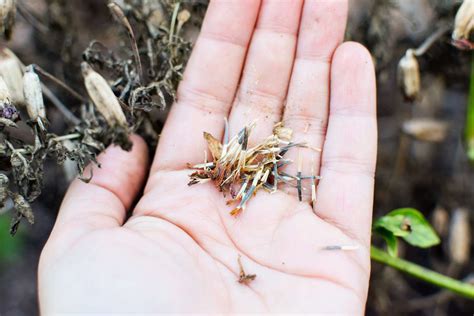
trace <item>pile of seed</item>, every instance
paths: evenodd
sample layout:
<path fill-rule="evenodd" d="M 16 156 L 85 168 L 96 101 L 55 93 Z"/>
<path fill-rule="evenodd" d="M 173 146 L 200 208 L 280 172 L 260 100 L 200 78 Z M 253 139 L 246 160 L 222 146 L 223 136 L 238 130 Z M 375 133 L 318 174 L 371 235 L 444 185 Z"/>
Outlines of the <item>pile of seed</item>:
<path fill-rule="evenodd" d="M 223 192 L 225 197 L 228 192 L 232 198 L 227 204 L 239 203 L 230 213 L 235 216 L 244 210 L 248 201 L 256 192 L 262 188 L 270 192 L 276 192 L 280 183 L 285 183 L 297 189 L 300 201 L 302 193 L 301 179 L 312 179 L 312 187 L 316 186 L 315 182 L 319 177 L 313 175 L 306 177 L 301 176 L 301 167 L 299 163 L 297 175 L 293 176 L 281 171 L 282 167 L 292 162 L 292 161 L 283 157 L 293 147 L 309 147 L 302 143 L 291 142 L 292 130 L 283 126 L 282 122 L 275 124 L 272 135 L 253 147 L 248 148 L 248 140 L 255 123 L 245 127 L 235 136 L 229 140 L 228 124 L 226 120 L 223 144 L 210 134 L 205 132 L 204 137 L 207 141 L 209 150 L 212 156 L 212 161 L 208 161 L 206 156 L 204 163 L 194 165 L 189 167 L 197 170 L 190 175 L 189 185 L 213 181 L 218 189 Z"/>

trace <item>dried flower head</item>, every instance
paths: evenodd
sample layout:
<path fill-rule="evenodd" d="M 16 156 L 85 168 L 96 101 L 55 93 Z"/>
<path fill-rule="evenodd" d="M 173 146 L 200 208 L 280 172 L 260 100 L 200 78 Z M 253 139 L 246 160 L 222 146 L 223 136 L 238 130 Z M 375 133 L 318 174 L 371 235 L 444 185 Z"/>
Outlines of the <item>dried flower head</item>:
<path fill-rule="evenodd" d="M 13 29 L 15 21 L 16 9 L 16 0 L 0 0 L 0 30 L 4 35 L 7 40 L 10 39 Z"/>
<path fill-rule="evenodd" d="M 190 175 L 189 185 L 208 182 L 212 180 L 220 191 L 231 194 L 231 199 L 227 204 L 238 203 L 236 207 L 231 211 L 231 215 L 237 215 L 245 208 L 248 201 L 258 190 L 262 188 L 270 192 L 276 192 L 279 183 L 287 183 L 301 191 L 301 179 L 310 178 L 313 182 L 317 177 L 303 177 L 300 172 L 295 177 L 281 171 L 280 168 L 292 162 L 283 158 L 287 151 L 294 147 L 307 147 L 306 144 L 291 142 L 292 131 L 281 123 L 276 124 L 271 135 L 253 147 L 248 148 L 248 140 L 255 123 L 245 127 L 229 141 L 227 120 L 223 144 L 209 133 L 203 133 L 213 160 L 209 161 L 189 167 L 198 170 Z"/>
<path fill-rule="evenodd" d="M 454 29 L 452 34 L 452 38 L 454 43 L 458 48 L 463 49 L 473 49 L 474 45 L 469 39 L 470 34 L 474 27 L 474 0 L 464 0 L 462 4 L 458 10 L 455 18 L 455 22 Z"/>
<path fill-rule="evenodd" d="M 38 76 L 35 72 L 33 66 L 29 65 L 26 69 L 23 77 L 23 81 L 24 97 L 28 114 L 31 120 L 35 121 L 42 120 L 43 122 L 46 121 L 46 112 L 42 92 L 41 84 L 40 80 Z"/>
<path fill-rule="evenodd" d="M 95 71 L 84 61 L 81 65 L 82 72 L 87 92 L 99 111 L 104 117 L 110 126 L 117 124 L 123 127 L 127 127 L 127 121 L 117 98 L 107 82 L 100 74 Z"/>
<path fill-rule="evenodd" d="M 405 54 L 400 61 L 398 65 L 398 81 L 401 88 L 403 92 L 405 97 L 409 100 L 413 100 L 417 98 L 419 94 L 420 90 L 420 74 L 419 65 L 415 55 L 413 49 L 408 49 Z"/>

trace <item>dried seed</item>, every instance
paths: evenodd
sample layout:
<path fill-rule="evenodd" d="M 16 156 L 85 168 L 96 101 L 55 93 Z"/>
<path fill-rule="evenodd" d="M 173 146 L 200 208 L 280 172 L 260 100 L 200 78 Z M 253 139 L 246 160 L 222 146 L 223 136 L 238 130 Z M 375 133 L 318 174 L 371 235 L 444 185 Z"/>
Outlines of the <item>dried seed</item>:
<path fill-rule="evenodd" d="M 127 121 L 117 98 L 104 78 L 100 74 L 96 72 L 85 62 L 81 63 L 82 72 L 87 92 L 99 111 L 111 126 L 117 124 L 123 127 L 127 127 Z"/>
<path fill-rule="evenodd" d="M 25 73 L 23 77 L 23 81 L 24 97 L 28 114 L 31 120 L 36 121 L 39 119 L 46 121 L 46 113 L 43 98 L 41 84 L 40 80 L 38 76 L 35 72 L 33 67 L 31 65 L 26 68 Z"/>
<path fill-rule="evenodd" d="M 326 246 L 321 249 L 324 250 L 338 250 L 347 251 L 358 250 L 360 247 L 357 245 L 329 245 L 331 246 Z"/>
<path fill-rule="evenodd" d="M 279 181 L 290 184 L 299 177 L 287 175 L 283 172 L 279 172 L 278 168 L 292 162 L 282 157 L 286 152 L 294 147 L 303 147 L 307 144 L 290 143 L 292 131 L 283 127 L 280 123 L 275 126 L 274 133 L 261 142 L 248 149 L 248 140 L 255 123 L 250 124 L 242 129 L 230 141 L 228 134 L 228 124 L 226 119 L 223 145 L 218 140 L 208 133 L 204 133 L 204 137 L 208 143 L 208 147 L 213 157 L 214 162 L 207 162 L 207 157 L 203 163 L 192 166 L 196 171 L 190 175 L 189 185 L 200 183 L 210 180 L 214 181 L 217 188 L 225 194 L 230 191 L 232 198 L 228 203 L 238 202 L 237 206 L 229 213 L 234 216 L 239 214 L 246 208 L 246 204 L 261 187 L 273 193 L 277 190 Z M 299 182 L 299 190 L 301 196 L 301 183 L 302 177 L 300 163 Z M 314 180 L 317 177 L 310 177 Z"/>
<path fill-rule="evenodd" d="M 420 74 L 419 65 L 415 55 L 413 49 L 408 49 L 405 54 L 400 61 L 398 65 L 398 81 L 404 95 L 408 100 L 414 100 L 418 97 L 420 90 Z"/>
<path fill-rule="evenodd" d="M 16 10 L 16 0 L 0 0 L 0 30 L 8 41 L 11 37 L 11 36 L 15 22 Z"/>
<path fill-rule="evenodd" d="M 297 175 L 297 183 L 298 197 L 299 201 L 302 201 L 302 181 L 301 176 L 302 178 L 302 171 L 301 173 L 302 167 L 302 156 L 300 151 L 298 151 L 298 156 Z"/>
<path fill-rule="evenodd" d="M 241 262 L 241 256 L 239 255 L 238 257 L 239 271 L 240 269 L 238 282 L 240 283 L 247 284 L 256 279 L 256 274 L 248 274 L 244 271 L 243 266 Z"/>

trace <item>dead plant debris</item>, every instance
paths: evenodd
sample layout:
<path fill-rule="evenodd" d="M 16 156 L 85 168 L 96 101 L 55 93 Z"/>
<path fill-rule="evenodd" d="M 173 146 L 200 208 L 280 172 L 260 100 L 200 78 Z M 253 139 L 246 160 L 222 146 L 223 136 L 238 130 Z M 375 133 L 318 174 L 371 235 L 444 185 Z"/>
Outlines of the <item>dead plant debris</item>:
<path fill-rule="evenodd" d="M 93 174 L 83 175 L 85 168 L 90 162 L 97 165 L 97 157 L 108 145 L 115 144 L 126 150 L 131 150 L 130 133 L 138 133 L 153 147 L 157 142 L 160 126 L 152 116 L 174 101 L 176 91 L 191 50 L 191 42 L 184 38 L 187 25 L 200 25 L 207 2 L 198 1 L 162 0 L 117 0 L 104 4 L 111 10 L 110 23 L 119 23 L 122 27 L 118 29 L 119 51 L 115 51 L 98 41 L 92 40 L 82 55 L 83 61 L 81 65 L 86 95 L 82 93 L 84 89 L 69 85 L 34 63 L 26 67 L 15 54 L 3 46 L 0 50 L 0 207 L 4 207 L 10 201 L 16 211 L 12 218 L 11 233 L 15 234 L 22 218 L 33 224 L 34 218 L 31 204 L 41 193 L 44 175 L 43 167 L 47 160 L 52 160 L 61 165 L 67 161 L 75 163 L 80 180 L 89 181 Z M 14 14 L 17 5 L 22 16 L 38 30 L 45 33 L 51 28 L 68 29 L 69 1 L 51 1 L 48 7 L 49 19 L 36 15 L 25 3 L 8 0 L 0 3 L 0 32 L 6 39 L 11 36 L 14 23 Z M 56 110 L 61 114 L 68 127 L 62 135 L 55 134 L 51 130 L 47 114 Z M 76 103 L 68 104 L 47 87 L 51 82 L 73 97 Z M 56 109 L 48 109 L 51 104 Z"/>

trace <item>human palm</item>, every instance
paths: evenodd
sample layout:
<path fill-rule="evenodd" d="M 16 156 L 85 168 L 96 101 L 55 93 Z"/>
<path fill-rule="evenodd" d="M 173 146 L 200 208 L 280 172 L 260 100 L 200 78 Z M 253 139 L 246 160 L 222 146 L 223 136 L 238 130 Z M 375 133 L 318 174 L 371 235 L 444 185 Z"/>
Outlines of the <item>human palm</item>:
<path fill-rule="evenodd" d="M 342 44 L 348 4 L 344 1 L 293 1 L 222 0 L 211 1 L 202 29 L 178 92 L 178 96 L 165 125 L 152 166 L 148 173 L 146 145 L 135 135 L 133 150 L 129 153 L 111 147 L 100 158 L 103 167 L 96 172 L 90 185 L 75 180 L 65 197 L 54 229 L 42 254 L 39 270 L 40 309 L 45 315 L 72 312 L 78 313 L 239 312 L 269 312 L 362 313 L 366 301 L 370 266 L 369 253 L 373 182 L 376 150 L 375 85 L 370 55 L 359 44 L 349 43 Z M 292 187 L 284 187 L 272 194 L 261 191 L 247 203 L 247 208 L 237 217 L 230 216 L 226 199 L 211 182 L 188 187 L 188 164 L 203 161 L 206 143 L 202 136 L 203 130 L 222 138 L 224 117 L 228 117 L 232 134 L 250 122 L 257 122 L 249 142 L 256 143 L 270 134 L 274 123 L 283 120 L 294 132 L 294 139 L 322 149 L 322 153 L 306 148 L 290 150 L 287 155 L 291 160 L 301 160 L 303 174 L 319 173 L 322 177 L 317 187 L 316 201 L 310 204 L 311 186 L 306 184 L 302 202 Z M 239 257 L 246 274 L 256 274 L 255 280 L 239 284 Z M 148 174 L 146 186 L 129 219 L 126 215 Z M 349 245 L 353 250 L 325 250 L 326 246 Z M 293 174 L 297 167 L 289 165 L 286 171 Z"/>

